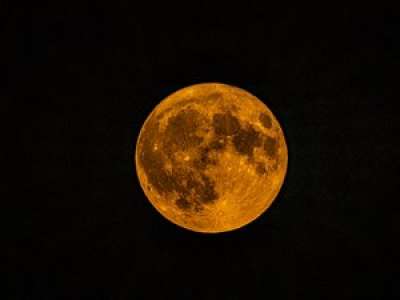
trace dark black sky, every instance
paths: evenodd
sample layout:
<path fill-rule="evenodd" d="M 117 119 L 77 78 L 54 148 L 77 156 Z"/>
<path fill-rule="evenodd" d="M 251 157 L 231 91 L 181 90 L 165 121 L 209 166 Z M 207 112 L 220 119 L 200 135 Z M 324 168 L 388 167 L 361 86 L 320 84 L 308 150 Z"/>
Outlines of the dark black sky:
<path fill-rule="evenodd" d="M 394 166 L 387 157 L 394 152 L 397 141 L 385 138 L 392 129 L 390 120 L 395 114 L 383 101 L 383 82 L 380 57 L 382 49 L 382 20 L 372 14 L 354 15 L 345 9 L 323 8 L 305 12 L 293 7 L 277 11 L 248 6 L 224 10 L 198 4 L 171 15 L 167 6 L 140 9 L 131 1 L 92 6 L 66 6 L 55 0 L 52 7 L 37 5 L 10 11 L 6 34 L 12 48 L 6 56 L 9 67 L 6 93 L 17 107 L 22 126 L 19 133 L 21 171 L 17 175 L 24 196 L 15 201 L 6 248 L 9 268 L 8 299 L 312 299 L 354 299 L 360 291 L 377 299 L 394 292 L 390 276 L 381 268 L 384 260 L 378 228 L 379 203 L 386 196 L 371 190 L 381 176 L 377 169 L 383 166 L 388 169 Z M 289 151 L 289 168 L 283 189 L 270 209 L 256 221 L 238 231 L 217 235 L 196 234 L 177 227 L 160 216 L 146 199 L 139 185 L 134 168 L 134 148 L 139 131 L 146 117 L 158 102 L 173 91 L 191 84 L 213 81 L 232 84 L 249 91 L 265 101 L 280 121 L 285 132 Z"/>

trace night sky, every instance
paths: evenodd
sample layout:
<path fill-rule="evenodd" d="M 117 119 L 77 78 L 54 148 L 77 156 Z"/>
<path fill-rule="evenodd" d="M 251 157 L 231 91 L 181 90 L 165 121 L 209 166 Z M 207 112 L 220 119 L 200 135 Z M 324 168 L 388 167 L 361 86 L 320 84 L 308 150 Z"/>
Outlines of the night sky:
<path fill-rule="evenodd" d="M 392 133 L 391 119 L 395 111 L 383 102 L 383 81 L 380 58 L 382 49 L 382 20 L 372 14 L 353 14 L 343 8 L 334 11 L 329 6 L 304 12 L 295 7 L 275 11 L 253 6 L 224 8 L 197 3 L 171 15 L 170 7 L 153 4 L 143 10 L 135 6 L 134 1 L 99 3 L 94 6 L 61 5 L 62 1 L 53 1 L 53 7 L 39 5 L 11 10 L 7 18 L 6 37 L 10 42 L 6 50 L 7 69 L 6 96 L 18 110 L 18 144 L 21 151 L 14 176 L 20 181 L 6 228 L 7 280 L 4 299 L 219 299 L 356 299 L 359 291 L 376 299 L 393 295 L 395 289 L 389 272 L 382 269 L 386 259 L 380 245 L 383 238 L 379 231 L 379 203 L 389 196 L 372 190 L 381 176 L 378 168 L 383 166 L 387 171 L 395 166 L 387 156 L 394 153 L 398 140 L 385 136 Z M 218 82 L 235 85 L 247 90 L 265 102 L 278 119 L 285 133 L 289 154 L 289 167 L 283 188 L 268 211 L 248 226 L 232 232 L 214 235 L 199 234 L 180 228 L 163 218 L 150 204 L 140 187 L 134 164 L 135 145 L 141 126 L 156 104 L 172 92 L 189 85 L 203 82 Z M 395 211 L 385 219 L 394 220 Z M 391 40 L 390 32 L 384 37 Z"/>

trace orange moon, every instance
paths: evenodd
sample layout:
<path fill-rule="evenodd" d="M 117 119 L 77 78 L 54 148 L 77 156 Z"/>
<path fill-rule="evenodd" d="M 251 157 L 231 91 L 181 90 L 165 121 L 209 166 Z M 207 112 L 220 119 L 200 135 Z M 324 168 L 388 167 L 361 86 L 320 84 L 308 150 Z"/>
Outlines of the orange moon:
<path fill-rule="evenodd" d="M 168 96 L 157 105 L 144 122 L 137 141 L 135 157 L 136 169 L 140 184 L 146 196 L 157 211 L 168 220 L 182 227 L 196 232 L 215 233 L 230 231 L 244 226 L 256 219 L 268 209 L 276 197 L 284 181 L 288 163 L 288 153 L 283 131 L 277 119 L 266 105 L 255 96 L 241 88 L 219 83 L 202 83 L 183 88 Z"/>

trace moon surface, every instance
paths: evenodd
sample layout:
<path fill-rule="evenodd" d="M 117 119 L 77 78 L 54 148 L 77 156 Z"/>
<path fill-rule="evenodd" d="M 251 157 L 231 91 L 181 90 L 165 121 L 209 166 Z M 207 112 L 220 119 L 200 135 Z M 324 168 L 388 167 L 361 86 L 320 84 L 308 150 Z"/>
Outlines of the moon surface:
<path fill-rule="evenodd" d="M 288 162 L 288 152 L 282 128 L 273 114 L 265 104 L 252 94 L 240 88 L 220 83 L 202 83 L 183 88 L 168 96 L 155 107 L 144 123 L 137 140 L 135 159 L 137 173 L 141 187 L 152 205 L 168 220 L 182 227 L 196 232 L 211 233 L 225 232 L 239 228 L 253 221 L 267 210 L 276 197 L 284 181 Z"/>

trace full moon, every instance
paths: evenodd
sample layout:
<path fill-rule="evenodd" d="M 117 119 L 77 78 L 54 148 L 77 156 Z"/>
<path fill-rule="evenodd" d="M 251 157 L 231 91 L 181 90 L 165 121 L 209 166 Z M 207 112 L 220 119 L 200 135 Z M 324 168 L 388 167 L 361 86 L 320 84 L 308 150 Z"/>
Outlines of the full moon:
<path fill-rule="evenodd" d="M 288 153 L 283 131 L 277 119 L 266 105 L 254 95 L 240 88 L 220 83 L 202 83 L 183 88 L 168 96 L 157 105 L 144 122 L 137 140 L 135 157 L 136 169 L 140 184 L 149 201 L 160 214 L 170 221 L 182 227 L 196 232 L 215 233 L 230 231 L 247 225 L 265 212 L 275 199 L 284 181 L 288 162 Z"/>

